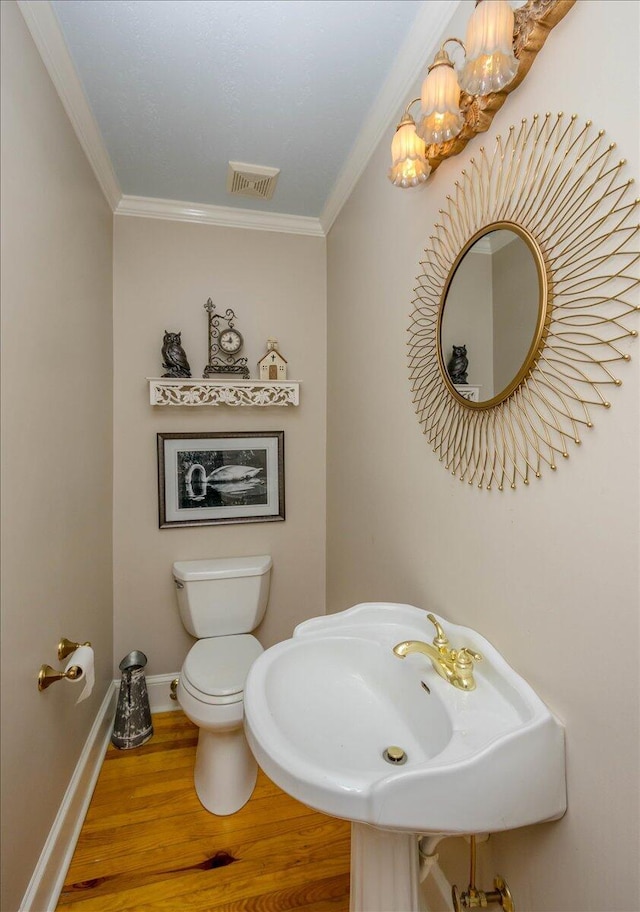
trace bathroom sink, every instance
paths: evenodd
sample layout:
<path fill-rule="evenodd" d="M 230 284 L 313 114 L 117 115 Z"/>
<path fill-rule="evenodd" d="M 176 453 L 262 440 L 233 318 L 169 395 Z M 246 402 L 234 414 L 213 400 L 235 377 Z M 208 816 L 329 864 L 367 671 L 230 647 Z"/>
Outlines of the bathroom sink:
<path fill-rule="evenodd" d="M 434 633 L 424 611 L 412 606 L 388 603 L 366 603 L 340 613 L 306 621 L 295 629 L 293 638 L 266 650 L 252 665 L 245 687 L 245 725 L 248 741 L 261 767 L 278 786 L 300 801 L 327 814 L 378 827 L 414 833 L 460 834 L 498 831 L 561 817 L 566 808 L 564 728 L 529 686 L 479 633 L 437 617 L 454 647 L 466 646 L 483 655 L 474 670 L 476 689 L 467 692 L 457 689 L 437 674 L 427 656 L 415 654 L 400 658 L 391 651 L 398 642 L 412 639 L 430 641 Z M 383 755 L 390 746 L 402 748 L 402 763 L 393 763 Z"/>

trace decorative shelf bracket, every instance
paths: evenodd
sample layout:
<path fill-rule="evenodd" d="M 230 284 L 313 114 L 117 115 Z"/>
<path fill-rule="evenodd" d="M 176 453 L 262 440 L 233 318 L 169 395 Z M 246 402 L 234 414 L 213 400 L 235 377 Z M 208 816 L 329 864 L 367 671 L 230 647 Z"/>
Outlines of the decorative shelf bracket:
<path fill-rule="evenodd" d="M 238 406 L 299 406 L 299 383 L 284 381 L 222 380 L 182 378 L 149 378 L 150 404 L 156 406 L 215 406 L 219 405 Z"/>

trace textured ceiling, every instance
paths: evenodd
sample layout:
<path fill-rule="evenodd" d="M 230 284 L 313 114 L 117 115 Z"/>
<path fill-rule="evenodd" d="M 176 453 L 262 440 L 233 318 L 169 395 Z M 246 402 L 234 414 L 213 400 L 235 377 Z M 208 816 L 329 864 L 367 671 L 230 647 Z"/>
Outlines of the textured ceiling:
<path fill-rule="evenodd" d="M 52 0 L 53 7 L 124 194 L 317 217 L 321 213 L 363 123 L 385 81 L 421 5 L 419 0 L 144 0 Z M 228 195 L 226 186 L 228 160 L 281 168 L 275 195 L 270 202 Z"/>

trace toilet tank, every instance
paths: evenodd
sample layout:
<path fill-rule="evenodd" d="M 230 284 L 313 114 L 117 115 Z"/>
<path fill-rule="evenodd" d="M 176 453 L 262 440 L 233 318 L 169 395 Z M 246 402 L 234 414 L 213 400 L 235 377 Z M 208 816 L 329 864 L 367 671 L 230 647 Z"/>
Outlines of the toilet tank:
<path fill-rule="evenodd" d="M 263 618 L 268 601 L 272 560 L 268 554 L 251 557 L 219 558 L 206 560 L 180 561 L 173 564 L 173 572 L 181 620 L 189 633 L 198 638 L 202 638 L 247 633 L 255 629 Z"/>

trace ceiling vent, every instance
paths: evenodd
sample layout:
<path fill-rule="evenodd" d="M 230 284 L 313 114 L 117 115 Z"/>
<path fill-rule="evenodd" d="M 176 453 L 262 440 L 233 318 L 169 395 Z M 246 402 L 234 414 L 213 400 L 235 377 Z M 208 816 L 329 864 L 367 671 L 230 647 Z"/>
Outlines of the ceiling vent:
<path fill-rule="evenodd" d="M 277 182 L 280 169 L 237 162 L 229 162 L 227 181 L 227 191 L 233 195 L 239 195 L 268 200 L 272 198 Z"/>

